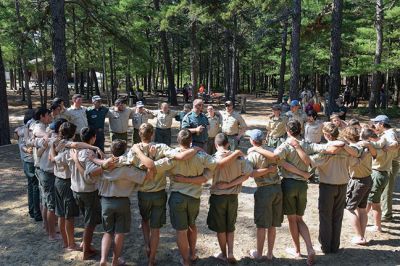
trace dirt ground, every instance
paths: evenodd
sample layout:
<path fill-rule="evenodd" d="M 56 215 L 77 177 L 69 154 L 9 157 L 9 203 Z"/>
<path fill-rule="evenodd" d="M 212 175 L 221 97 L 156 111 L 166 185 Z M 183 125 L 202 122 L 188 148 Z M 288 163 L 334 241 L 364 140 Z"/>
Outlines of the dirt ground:
<path fill-rule="evenodd" d="M 80 252 L 64 252 L 60 243 L 50 243 L 44 234 L 41 223 L 37 223 L 30 219 L 27 212 L 26 179 L 21 168 L 17 145 L 0 146 L 0 265 L 94 265 L 99 261 L 100 257 L 84 262 L 80 261 Z M 317 252 L 316 265 L 400 265 L 400 183 L 398 178 L 394 197 L 394 219 L 392 223 L 383 223 L 383 233 L 367 233 L 367 238 L 371 242 L 365 247 L 351 245 L 352 231 L 346 215 L 343 222 L 341 242 L 341 248 L 338 254 L 327 255 Z M 256 247 L 255 236 L 256 230 L 253 220 L 253 214 L 255 183 L 250 178 L 243 186 L 242 192 L 239 196 L 239 206 L 235 237 L 235 255 L 241 265 L 306 265 L 306 258 L 295 259 L 286 253 L 285 249 L 292 246 L 287 220 L 278 228 L 274 254 L 276 258 L 272 262 L 256 263 L 248 257 L 248 251 Z M 208 206 L 209 191 L 206 184 L 201 200 L 201 208 L 197 223 L 199 230 L 197 246 L 199 258 L 195 265 L 224 265 L 211 256 L 219 251 L 216 235 L 207 228 L 206 221 Z M 140 217 L 137 206 L 137 198 L 136 194 L 131 197 L 132 222 L 131 231 L 126 237 L 123 255 L 128 265 L 145 265 L 146 259 L 140 227 Z M 179 265 L 179 255 L 175 241 L 175 234 L 167 217 L 167 224 L 161 231 L 160 245 L 157 256 L 157 265 Z M 309 228 L 314 245 L 318 250 L 318 185 L 310 184 L 308 191 L 308 204 L 304 218 Z M 271 105 L 271 99 L 256 99 L 249 96 L 247 105 L 248 109 L 244 117 L 250 127 L 264 128 L 263 123 Z M 14 95 L 9 95 L 11 128 L 21 124 L 24 108 Z M 76 222 L 75 236 L 77 241 L 81 241 L 83 232 L 81 216 Z M 96 228 L 93 244 L 99 250 L 102 233 L 102 225 Z M 148 102 L 151 109 L 156 106 L 157 100 L 151 98 Z M 246 149 L 250 143 L 245 139 L 241 144 L 241 148 Z M 301 239 L 303 255 L 305 253 L 305 245 Z M 172 134 L 176 135 L 177 129 Z M 175 128 L 179 125 L 174 123 Z"/>

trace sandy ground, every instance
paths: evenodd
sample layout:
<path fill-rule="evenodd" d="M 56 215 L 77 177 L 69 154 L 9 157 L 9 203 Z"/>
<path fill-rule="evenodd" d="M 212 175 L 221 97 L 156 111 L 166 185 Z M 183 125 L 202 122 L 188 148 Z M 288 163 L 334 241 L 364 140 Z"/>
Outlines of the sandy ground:
<path fill-rule="evenodd" d="M 37 223 L 30 219 L 27 213 L 26 179 L 22 171 L 16 144 L 0 148 L 0 265 L 94 265 L 99 260 L 99 256 L 85 262 L 80 261 L 80 252 L 64 252 L 59 243 L 50 243 L 44 234 L 41 223 Z M 384 224 L 382 233 L 366 233 L 370 243 L 367 247 L 354 246 L 350 242 L 353 233 L 346 215 L 343 223 L 341 245 L 341 249 L 338 254 L 330 255 L 323 255 L 317 251 L 316 265 L 400 265 L 400 183 L 398 178 L 394 200 L 394 222 Z M 256 263 L 248 257 L 248 251 L 255 248 L 255 226 L 253 222 L 253 213 L 255 184 L 253 180 L 249 180 L 244 184 L 242 192 L 239 196 L 239 207 L 235 240 L 235 256 L 239 261 L 239 265 L 306 265 L 306 258 L 295 259 L 286 253 L 285 249 L 292 246 L 287 220 L 278 228 L 274 254 L 276 258 L 273 262 Z M 208 229 L 206 225 L 209 192 L 206 184 L 201 200 L 201 208 L 197 223 L 199 230 L 197 249 L 200 258 L 195 265 L 224 265 L 210 256 L 220 251 L 215 234 Z M 131 198 L 132 221 L 131 232 L 126 237 L 123 255 L 128 265 L 145 265 L 146 259 L 140 227 L 140 217 L 137 206 L 137 198 L 135 194 Z M 157 259 L 158 265 L 179 265 L 179 255 L 175 241 L 175 234 L 167 217 L 167 224 L 161 231 L 161 239 Z M 314 246 L 318 248 L 318 185 L 310 184 L 308 192 L 308 204 L 304 218 L 309 227 Z M 250 126 L 263 128 L 262 124 L 270 105 L 271 100 L 249 99 L 248 106 L 248 111 L 245 117 Z M 10 109 L 11 127 L 17 126 L 22 119 L 23 109 L 12 95 L 8 101 L 15 103 Z M 102 233 L 102 226 L 97 226 L 92 244 L 99 250 Z M 82 217 L 76 220 L 76 241 L 82 240 Z M 249 144 L 246 139 L 241 145 L 244 150 Z M 302 250 L 305 254 L 305 246 L 301 239 Z M 155 105 L 156 101 L 148 101 Z"/>

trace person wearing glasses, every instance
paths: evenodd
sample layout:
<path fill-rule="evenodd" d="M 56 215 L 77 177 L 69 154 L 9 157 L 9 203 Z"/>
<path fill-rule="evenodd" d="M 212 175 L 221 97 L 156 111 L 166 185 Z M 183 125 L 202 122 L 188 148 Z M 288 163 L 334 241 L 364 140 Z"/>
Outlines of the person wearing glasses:
<path fill-rule="evenodd" d="M 182 129 L 188 129 L 192 134 L 192 146 L 196 146 L 206 150 L 208 138 L 208 132 L 209 122 L 207 116 L 202 112 L 204 104 L 202 99 L 196 99 L 193 103 L 193 107 L 192 111 L 187 114 L 183 119 L 182 124 Z"/>
<path fill-rule="evenodd" d="M 115 101 L 114 108 L 110 108 L 110 111 L 106 114 L 109 119 L 109 128 L 111 141 L 118 140 L 116 139 L 125 140 L 127 143 L 128 137 L 128 132 L 129 119 L 133 117 L 133 110 L 126 107 L 126 102 L 123 98 L 119 98 Z"/>
<path fill-rule="evenodd" d="M 246 130 L 247 126 L 243 118 L 239 113 L 234 111 L 234 109 L 232 101 L 225 101 L 225 111 L 221 111 L 222 121 L 222 133 L 225 133 L 228 137 L 230 145 L 230 150 L 234 151 L 234 150 L 238 149 L 239 143 L 241 138 L 244 134 Z"/>

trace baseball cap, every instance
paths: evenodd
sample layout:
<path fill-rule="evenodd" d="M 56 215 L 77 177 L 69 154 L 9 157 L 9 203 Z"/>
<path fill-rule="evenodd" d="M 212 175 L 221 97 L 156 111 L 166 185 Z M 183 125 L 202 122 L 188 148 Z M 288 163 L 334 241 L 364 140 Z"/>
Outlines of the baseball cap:
<path fill-rule="evenodd" d="M 291 107 L 295 106 L 299 106 L 300 105 L 298 100 L 292 100 L 290 104 L 290 106 L 293 106 Z"/>
<path fill-rule="evenodd" d="M 136 107 L 141 108 L 139 107 L 144 107 L 144 105 L 142 101 L 138 101 L 137 103 L 136 101 Z"/>
<path fill-rule="evenodd" d="M 264 139 L 264 135 L 262 131 L 258 129 L 254 129 L 252 130 L 248 130 L 246 131 L 246 135 L 250 137 L 252 140 L 257 141 L 263 141 Z"/>
<path fill-rule="evenodd" d="M 225 104 L 225 106 L 232 106 L 233 105 L 232 101 L 226 101 Z"/>
<path fill-rule="evenodd" d="M 69 122 L 66 119 L 62 118 L 58 118 L 54 120 L 52 121 L 54 122 L 50 123 L 49 128 L 54 131 L 56 131 L 56 129 L 58 129 L 61 125 L 62 124 L 65 122 Z M 56 133 L 58 133 L 57 131 Z"/>
<path fill-rule="evenodd" d="M 370 120 L 373 122 L 379 122 L 387 124 L 389 123 L 389 118 L 385 115 L 379 115 L 373 119 Z"/>
<path fill-rule="evenodd" d="M 121 98 L 117 98 L 115 101 L 115 105 L 121 104 L 125 104 L 126 100 L 125 102 L 125 99 Z"/>
<path fill-rule="evenodd" d="M 92 102 L 99 101 L 101 101 L 102 100 L 100 96 L 98 95 L 94 95 L 92 98 Z"/>

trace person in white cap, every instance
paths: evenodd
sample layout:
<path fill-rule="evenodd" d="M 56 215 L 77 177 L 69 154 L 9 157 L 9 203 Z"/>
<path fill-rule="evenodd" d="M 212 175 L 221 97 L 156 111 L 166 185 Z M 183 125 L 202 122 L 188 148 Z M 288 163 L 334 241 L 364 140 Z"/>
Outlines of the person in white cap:
<path fill-rule="evenodd" d="M 138 101 L 137 103 L 136 101 L 136 106 L 135 111 L 132 118 L 133 132 L 132 138 L 133 140 L 133 144 L 140 143 L 141 141 L 139 134 L 139 130 L 140 126 L 144 123 L 147 123 L 149 119 L 151 119 L 155 117 L 152 112 L 151 112 L 147 109 L 144 108 L 144 105 L 142 101 Z"/>
<path fill-rule="evenodd" d="M 94 144 L 94 146 L 99 147 L 104 153 L 104 144 L 105 140 L 104 131 L 105 120 L 107 116 L 108 113 L 110 112 L 108 108 L 102 105 L 102 100 L 100 96 L 96 95 L 92 97 L 92 101 L 93 105 L 86 110 L 86 114 L 88 123 L 88 125 L 96 130 L 96 140 Z"/>

